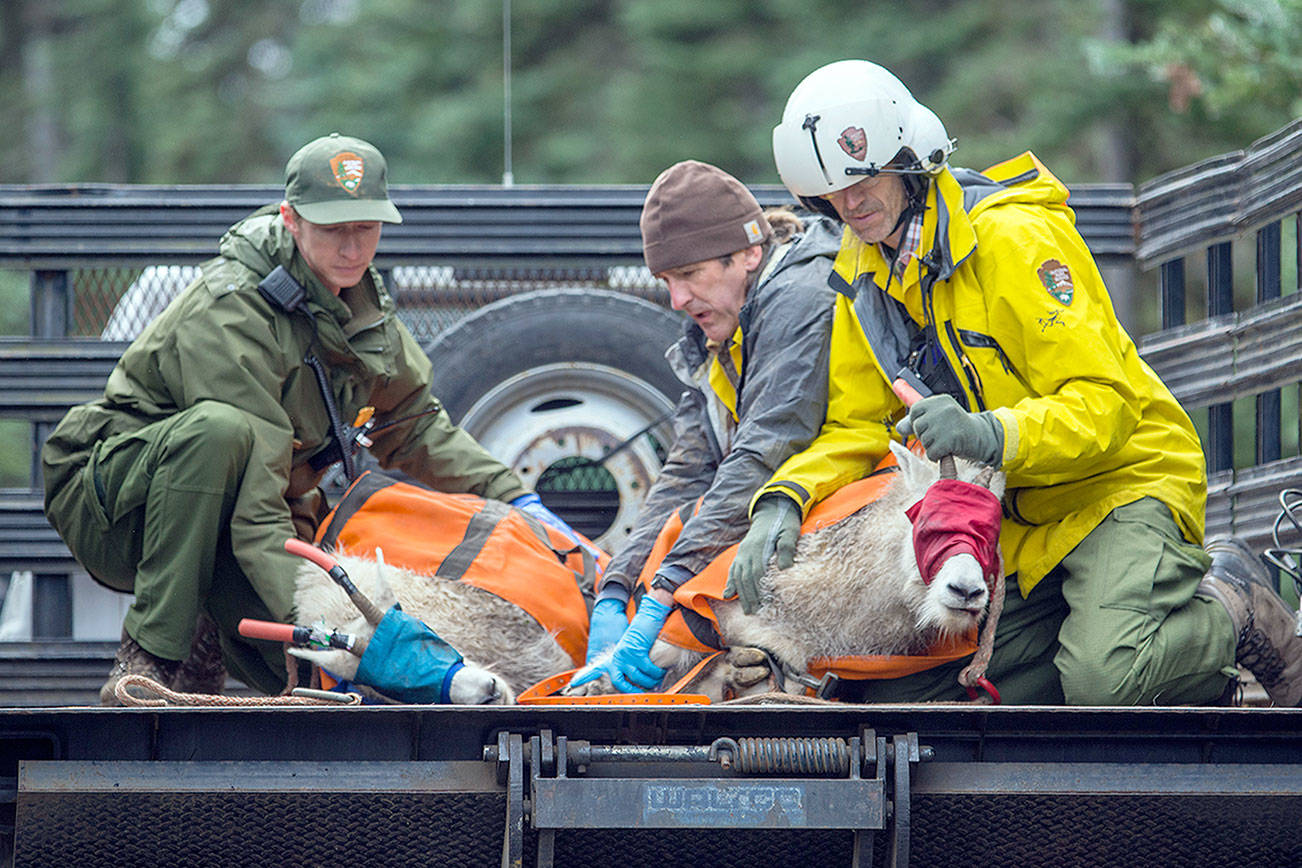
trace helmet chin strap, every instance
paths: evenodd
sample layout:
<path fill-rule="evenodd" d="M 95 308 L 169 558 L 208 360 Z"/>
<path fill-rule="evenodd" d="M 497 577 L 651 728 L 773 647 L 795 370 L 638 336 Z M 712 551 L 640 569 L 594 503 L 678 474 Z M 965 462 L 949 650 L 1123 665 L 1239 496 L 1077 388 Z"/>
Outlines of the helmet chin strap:
<path fill-rule="evenodd" d="M 906 204 L 886 237 L 892 236 L 910 221 L 917 214 L 924 212 L 927 187 L 926 177 L 915 174 L 905 174 L 901 176 L 906 194 Z"/>
<path fill-rule="evenodd" d="M 893 235 L 915 215 L 924 212 L 928 183 L 927 176 L 921 173 L 921 167 L 911 148 L 902 148 L 887 165 L 897 170 L 906 194 L 906 203 L 887 237 Z"/>
<path fill-rule="evenodd" d="M 925 177 L 915 174 L 905 174 L 902 178 L 906 193 L 906 203 L 887 237 L 893 236 L 917 214 L 925 212 L 925 203 L 927 184 Z M 900 250 L 887 248 L 891 252 L 888 270 L 888 284 L 895 271 L 895 263 Z"/>

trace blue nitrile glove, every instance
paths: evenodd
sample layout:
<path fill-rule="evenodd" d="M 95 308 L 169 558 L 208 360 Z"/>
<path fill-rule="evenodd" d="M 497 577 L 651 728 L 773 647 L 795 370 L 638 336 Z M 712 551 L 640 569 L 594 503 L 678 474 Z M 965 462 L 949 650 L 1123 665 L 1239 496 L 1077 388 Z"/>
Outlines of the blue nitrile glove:
<path fill-rule="evenodd" d="M 649 657 L 650 650 L 673 609 L 673 605 L 664 605 L 648 595 L 640 601 L 636 614 L 627 629 L 615 644 L 610 658 L 602 665 L 586 665 L 571 679 L 570 686 L 579 686 L 598 679 L 603 673 L 607 674 L 616 689 L 627 694 L 654 690 L 666 674 L 666 670 L 654 664 Z"/>
<path fill-rule="evenodd" d="M 725 599 L 736 595 L 744 613 L 750 615 L 758 610 L 761 600 L 760 583 L 771 558 L 776 558 L 777 569 L 786 569 L 792 565 L 800 532 L 801 520 L 800 509 L 793 499 L 781 494 L 769 493 L 760 498 L 753 512 L 750 527 L 740 544 L 729 571 L 729 577 L 724 589 Z"/>
<path fill-rule="evenodd" d="M 952 455 L 997 468 L 1002 466 L 1004 435 L 1003 426 L 991 411 L 972 413 L 964 410 L 950 394 L 940 394 L 927 397 L 915 403 L 896 427 L 900 434 L 906 437 L 912 434 L 921 442 L 929 459 L 934 461 Z"/>
<path fill-rule="evenodd" d="M 626 612 L 626 603 L 614 598 L 598 599 L 591 612 L 586 658 L 586 664 L 591 665 L 596 657 L 608 650 L 615 644 L 629 627 L 629 623 Z"/>
<path fill-rule="evenodd" d="M 581 539 L 577 533 L 562 519 L 544 505 L 537 493 L 529 493 L 520 496 L 510 501 L 511 506 L 517 508 L 541 522 L 550 526 L 566 535 L 572 542 L 586 550 L 593 557 L 594 562 L 604 555 L 602 551 Z M 599 564 L 596 568 L 599 576 L 601 571 Z"/>

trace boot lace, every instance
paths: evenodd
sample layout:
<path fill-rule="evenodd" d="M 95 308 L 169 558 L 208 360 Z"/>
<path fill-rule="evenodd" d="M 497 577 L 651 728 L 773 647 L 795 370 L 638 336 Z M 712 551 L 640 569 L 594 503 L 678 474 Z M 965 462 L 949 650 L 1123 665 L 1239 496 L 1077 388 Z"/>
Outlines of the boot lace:
<path fill-rule="evenodd" d="M 1256 629 L 1251 617 L 1240 633 L 1237 652 L 1238 662 L 1254 674 L 1257 680 L 1263 687 L 1270 689 L 1282 680 L 1285 662 L 1279 651 L 1263 632 Z"/>

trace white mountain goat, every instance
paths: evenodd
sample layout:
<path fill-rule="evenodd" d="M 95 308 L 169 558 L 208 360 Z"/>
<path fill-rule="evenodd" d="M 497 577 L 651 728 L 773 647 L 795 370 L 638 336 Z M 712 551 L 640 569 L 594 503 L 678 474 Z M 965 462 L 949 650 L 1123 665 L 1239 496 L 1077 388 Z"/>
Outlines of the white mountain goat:
<path fill-rule="evenodd" d="M 494 594 L 468 584 L 431 577 L 365 557 L 336 553 L 335 558 L 357 588 L 384 612 L 400 599 L 403 611 L 423 621 L 464 656 L 465 666 L 454 675 L 450 693 L 453 704 L 511 704 L 519 691 L 543 679 L 573 667 L 570 657 L 528 612 Z M 295 603 L 300 623 L 318 623 L 369 639 L 374 631 L 342 589 L 315 565 L 304 560 L 297 574 Z M 322 666 L 335 675 L 350 680 L 355 677 L 360 659 L 345 650 L 294 649 L 291 653 Z"/>
<path fill-rule="evenodd" d="M 812 658 L 851 655 L 918 654 L 942 637 L 968 633 L 984 616 L 990 597 L 980 564 L 969 554 L 958 554 L 945 563 L 930 584 L 923 582 L 914 554 L 911 523 L 905 513 L 939 477 L 938 465 L 892 443 L 900 469 L 882 497 L 836 523 L 800 538 L 793 567 L 765 574 L 765 599 L 756 615 L 745 616 L 736 600 L 713 603 L 724 640 L 731 646 L 759 646 L 797 672 Z M 468 690 L 453 701 L 509 703 L 522 689 L 573 667 L 571 659 L 531 615 L 494 594 L 463 583 L 431 577 L 341 553 L 336 558 L 360 590 L 384 610 L 398 599 L 406 612 L 422 620 L 466 657 Z M 299 571 L 295 601 L 301 623 L 318 622 L 369 638 L 372 630 L 342 590 L 318 568 L 306 561 Z M 669 670 L 663 685 L 673 684 L 704 656 L 660 640 L 651 651 L 653 661 Z M 357 658 L 342 650 L 299 650 L 293 652 L 349 679 L 357 672 Z M 1004 475 L 959 459 L 956 478 L 981 485 L 1002 498 Z M 711 678 L 693 690 L 721 700 L 724 680 Z M 613 691 L 606 676 L 575 691 L 584 695 Z"/>
<path fill-rule="evenodd" d="M 747 617 L 736 600 L 712 603 L 724 639 L 731 647 L 753 646 L 765 649 L 790 670 L 803 673 L 808 660 L 824 656 L 921 654 L 941 638 L 966 634 L 980 623 L 990 599 L 981 564 L 970 554 L 957 554 L 944 563 L 930 584 L 924 583 L 914 553 L 911 523 L 905 512 L 940 478 L 939 466 L 891 442 L 900 470 L 882 496 L 836 523 L 800 537 L 793 565 L 784 571 L 771 566 L 763 578 L 764 598 L 758 613 Z M 658 640 L 651 650 L 651 660 L 669 671 L 663 684 L 673 684 L 702 658 L 702 654 Z M 955 462 L 958 480 L 978 484 L 1002 499 L 1005 481 L 1002 473 L 960 459 Z M 606 675 L 575 692 L 605 693 L 613 690 Z M 707 680 L 702 688 L 708 693 L 721 688 L 722 684 Z"/>

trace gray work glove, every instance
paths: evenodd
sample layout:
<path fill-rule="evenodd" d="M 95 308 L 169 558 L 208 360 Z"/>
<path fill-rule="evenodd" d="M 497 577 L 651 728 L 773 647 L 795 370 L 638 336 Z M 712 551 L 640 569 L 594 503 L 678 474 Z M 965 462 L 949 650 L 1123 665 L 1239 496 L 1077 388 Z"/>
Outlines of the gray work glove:
<path fill-rule="evenodd" d="M 729 572 L 729 578 L 724 590 L 725 599 L 736 594 L 745 614 L 753 614 L 758 610 L 761 600 L 760 583 L 770 559 L 775 557 L 778 569 L 786 569 L 792 565 L 800 532 L 801 512 L 796 503 L 785 495 L 771 493 L 763 496 L 755 506 L 750 527 L 740 544 Z"/>
<path fill-rule="evenodd" d="M 964 410 L 950 394 L 939 394 L 924 398 L 912 405 L 907 415 L 896 427 L 900 434 L 906 437 L 912 434 L 921 442 L 929 459 L 934 461 L 952 455 L 997 468 L 1002 466 L 1004 435 L 1003 426 L 991 411 L 972 413 Z"/>

